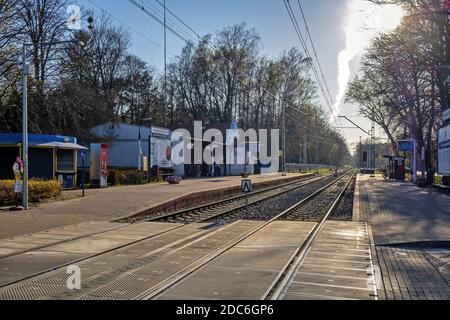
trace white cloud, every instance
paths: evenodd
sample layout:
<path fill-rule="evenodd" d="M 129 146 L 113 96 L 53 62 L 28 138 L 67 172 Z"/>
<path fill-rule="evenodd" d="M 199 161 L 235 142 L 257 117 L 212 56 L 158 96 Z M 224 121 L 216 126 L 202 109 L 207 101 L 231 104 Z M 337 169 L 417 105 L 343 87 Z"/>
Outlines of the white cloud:
<path fill-rule="evenodd" d="M 394 5 L 378 6 L 365 0 L 347 0 L 347 13 L 343 25 L 345 36 L 345 49 L 340 52 L 338 58 L 338 92 L 335 99 L 336 106 L 339 108 L 342 106 L 345 94 L 352 75 L 351 63 L 358 55 L 362 54 L 377 32 L 391 30 L 398 26 L 403 15 L 403 10 L 399 7 Z"/>

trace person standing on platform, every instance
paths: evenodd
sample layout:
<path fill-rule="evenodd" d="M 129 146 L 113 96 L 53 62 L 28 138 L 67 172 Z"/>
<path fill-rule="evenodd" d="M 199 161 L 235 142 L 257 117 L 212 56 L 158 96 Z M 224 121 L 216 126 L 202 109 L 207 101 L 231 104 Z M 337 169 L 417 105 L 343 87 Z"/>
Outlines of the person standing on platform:
<path fill-rule="evenodd" d="M 17 155 L 15 163 L 13 164 L 12 169 L 13 170 L 15 179 L 14 190 L 16 201 L 16 207 L 14 208 L 18 209 L 19 205 L 18 196 L 22 192 L 22 188 L 23 164 L 21 158 Z"/>

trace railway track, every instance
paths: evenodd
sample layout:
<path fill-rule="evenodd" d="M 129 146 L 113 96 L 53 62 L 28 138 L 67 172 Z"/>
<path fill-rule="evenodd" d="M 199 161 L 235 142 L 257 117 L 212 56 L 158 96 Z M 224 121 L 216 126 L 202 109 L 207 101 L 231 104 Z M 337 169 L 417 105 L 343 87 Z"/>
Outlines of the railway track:
<path fill-rule="evenodd" d="M 334 211 L 342 205 L 342 201 L 354 179 L 354 173 L 349 173 L 281 213 L 268 222 L 252 231 L 247 238 L 216 259 L 190 275 L 172 281 L 172 285 L 157 293 L 149 292 L 145 299 L 183 299 L 187 297 L 193 300 L 208 298 L 230 300 L 257 300 L 297 299 L 368 300 L 377 299 L 377 293 L 369 238 L 366 224 L 352 221 L 329 221 Z M 308 214 L 306 219 L 302 213 L 321 202 L 324 208 L 318 210 L 314 216 Z M 221 280 L 214 279 L 219 271 Z M 235 288 L 243 282 L 245 286 Z M 291 238 L 282 239 L 283 235 Z M 302 222 L 306 220 L 314 222 Z"/>
<path fill-rule="evenodd" d="M 338 204 L 355 175 L 355 171 L 348 171 L 336 179 L 317 190 L 288 209 L 280 213 L 242 236 L 217 252 L 201 261 L 195 263 L 175 276 L 163 282 L 137 297 L 144 300 L 156 299 L 163 294 L 163 292 L 174 286 L 185 278 L 224 253 L 276 221 L 284 220 L 288 217 L 292 221 L 292 214 L 298 212 L 298 210 L 308 204 L 321 199 L 322 195 L 326 197 L 328 202 L 330 194 L 334 193 L 334 199 L 325 215 L 321 217 L 316 217 L 320 223 L 316 226 L 303 245 L 297 251 L 276 280 L 264 296 L 264 300 L 277 299 L 281 296 L 278 292 L 283 290 L 291 275 L 298 267 L 298 259 L 304 257 L 315 238 L 331 214 Z"/>
<path fill-rule="evenodd" d="M 160 245 L 153 239 L 148 239 L 102 254 L 77 262 L 85 274 L 83 283 L 87 286 L 78 292 L 68 292 L 65 286 L 65 268 L 62 266 L 56 269 L 38 274 L 10 285 L 0 288 L 0 299 L 95 299 L 153 299 L 188 276 L 275 221 L 287 219 L 299 219 L 298 214 L 291 214 L 298 211 L 301 207 L 334 194 L 335 200 L 325 217 L 317 220 L 325 221 L 338 202 L 353 177 L 353 173 L 348 172 L 336 179 L 331 179 L 327 177 L 321 179 L 321 184 L 315 185 L 316 191 L 303 198 L 290 208 L 265 221 L 250 222 L 239 221 L 216 228 L 197 228 L 195 223 L 186 225 L 170 232 L 161 234 L 157 239 L 163 243 L 168 238 L 166 245 Z M 270 291 L 268 298 L 273 298 L 284 278 L 288 278 L 291 269 L 307 247 L 302 246 L 295 258 L 283 272 L 277 282 Z M 207 217 L 201 215 L 202 221 L 208 221 L 219 218 L 212 214 Z M 184 231 L 186 236 L 176 241 L 170 239 L 179 234 L 183 236 Z M 222 240 L 210 242 L 212 235 Z M 156 276 L 152 275 L 156 270 L 165 270 Z M 321 229 L 322 221 L 318 226 L 315 235 Z M 160 259 L 170 264 L 161 265 Z M 308 242 L 313 242 L 314 236 L 308 238 Z M 34 288 L 33 293 L 26 292 L 30 288 Z M 261 199 L 259 203 L 265 202 Z"/>
<path fill-rule="evenodd" d="M 103 235 L 112 231 L 119 231 L 126 228 L 131 224 L 137 223 L 154 222 L 169 222 L 186 224 L 196 222 L 204 222 L 207 218 L 211 218 L 215 216 L 225 216 L 233 212 L 237 212 L 244 207 L 242 204 L 246 196 L 235 196 L 203 205 L 185 209 L 176 212 L 159 214 L 143 217 L 139 217 L 119 220 L 115 222 L 122 222 L 121 224 L 110 228 L 62 240 L 56 241 L 43 245 L 37 245 L 29 249 L 22 250 L 18 250 L 13 253 L 0 255 L 0 260 L 26 253 L 51 247 L 90 237 Z M 249 194 L 250 203 L 253 205 L 272 199 L 282 194 L 296 190 L 315 182 L 329 178 L 329 176 L 319 177 L 314 176 L 298 181 L 290 182 L 256 191 Z"/>
<path fill-rule="evenodd" d="M 311 198 L 301 202 L 285 211 L 280 216 L 281 219 L 308 221 L 318 219 L 319 223 L 315 226 L 313 230 L 301 247 L 299 247 L 295 254 L 291 259 L 282 272 L 266 293 L 264 297 L 265 300 L 276 300 L 281 299 L 288 289 L 295 275 L 302 263 L 305 259 L 314 241 L 335 209 L 338 205 L 355 176 L 354 171 L 349 178 L 344 176 L 341 181 L 337 181 L 335 184 L 329 186 Z M 319 206 L 319 210 L 314 213 L 310 210 L 315 206 Z M 322 214 L 325 208 L 326 212 Z M 323 203 L 327 203 L 324 207 Z"/>
<path fill-rule="evenodd" d="M 185 224 L 190 223 L 229 223 L 241 219 L 257 219 L 268 220 L 274 215 L 269 213 L 265 204 L 269 202 L 282 202 L 279 198 L 288 195 L 294 195 L 300 198 L 311 193 L 334 180 L 333 175 L 328 175 L 323 177 L 315 177 L 305 180 L 280 186 L 276 188 L 272 188 L 263 190 L 249 194 L 248 207 L 244 202 L 245 196 L 239 196 L 210 204 L 205 205 L 159 216 L 152 217 L 144 220 L 151 221 L 181 223 Z M 279 203 L 272 209 L 279 211 L 280 206 Z M 264 214 L 258 214 L 262 207 Z"/>

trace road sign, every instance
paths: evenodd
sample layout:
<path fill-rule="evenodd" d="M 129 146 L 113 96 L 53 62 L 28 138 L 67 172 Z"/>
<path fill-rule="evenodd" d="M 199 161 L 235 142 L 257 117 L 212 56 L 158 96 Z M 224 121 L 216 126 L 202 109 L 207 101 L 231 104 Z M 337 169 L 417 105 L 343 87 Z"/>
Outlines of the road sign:
<path fill-rule="evenodd" d="M 445 122 L 449 120 L 450 120 L 450 109 L 447 109 L 447 110 L 443 112 L 443 121 Z"/>
<path fill-rule="evenodd" d="M 409 139 L 405 140 L 402 140 L 398 141 L 398 150 L 404 152 L 411 153 L 412 163 L 412 169 L 411 167 L 412 173 L 412 177 L 413 183 L 416 183 L 417 179 L 417 153 L 416 149 L 417 143 L 414 139 Z"/>
<path fill-rule="evenodd" d="M 414 141 L 410 140 L 400 140 L 402 141 L 398 141 L 398 150 L 402 152 L 413 152 L 414 145 Z"/>
<path fill-rule="evenodd" d="M 241 182 L 241 188 L 242 192 L 247 193 L 248 193 L 252 192 L 252 184 L 250 179 L 243 179 Z"/>

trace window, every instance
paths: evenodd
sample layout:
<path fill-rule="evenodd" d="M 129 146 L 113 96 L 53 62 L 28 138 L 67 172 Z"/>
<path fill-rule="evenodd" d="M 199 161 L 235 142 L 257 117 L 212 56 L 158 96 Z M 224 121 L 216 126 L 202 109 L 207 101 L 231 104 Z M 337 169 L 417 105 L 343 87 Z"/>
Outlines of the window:
<path fill-rule="evenodd" d="M 73 150 L 58 149 L 57 152 L 57 171 L 73 171 L 74 169 L 74 154 Z"/>

